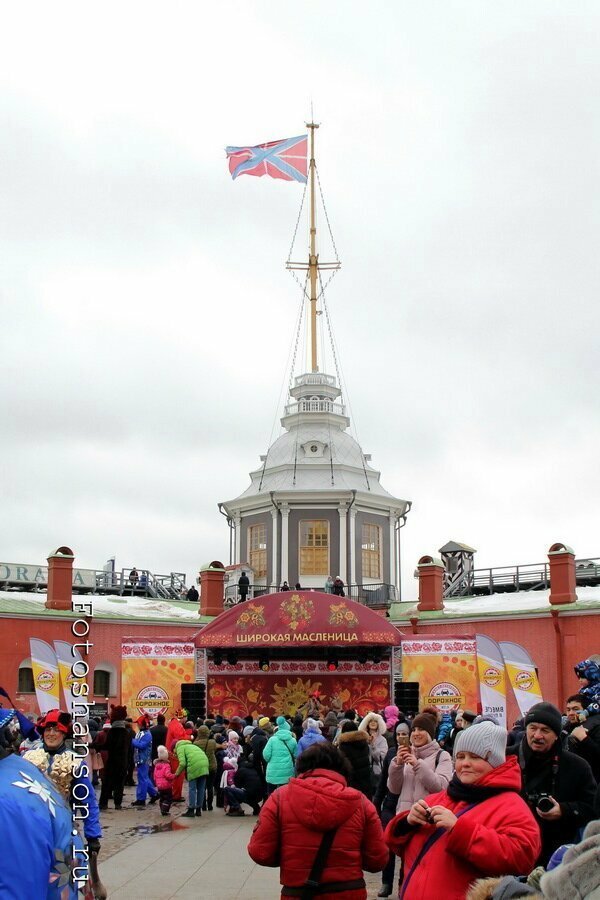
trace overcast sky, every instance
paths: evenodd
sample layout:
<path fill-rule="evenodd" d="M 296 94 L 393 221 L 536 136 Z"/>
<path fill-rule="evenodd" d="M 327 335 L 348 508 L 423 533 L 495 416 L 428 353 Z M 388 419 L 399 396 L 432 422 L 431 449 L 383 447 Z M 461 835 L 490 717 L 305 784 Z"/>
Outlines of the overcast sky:
<path fill-rule="evenodd" d="M 229 176 L 223 148 L 302 134 L 314 103 L 319 171 L 343 268 L 328 290 L 329 304 L 357 437 L 391 493 L 414 502 L 402 537 L 405 596 L 416 590 L 412 574 L 417 559 L 453 538 L 475 546 L 477 566 L 540 562 L 554 540 L 570 543 L 579 557 L 600 555 L 599 263 L 600 215 L 600 8 L 596 2 L 346 2 L 68 3 L 4 4 L 0 13 L 1 490 L 0 561 L 37 563 L 61 543 L 73 547 L 79 566 L 99 567 L 114 554 L 119 565 L 191 574 L 212 558 L 228 559 L 228 530 L 216 504 L 241 494 L 270 441 L 294 329 L 300 292 L 284 267 L 303 189 L 295 183 Z"/>

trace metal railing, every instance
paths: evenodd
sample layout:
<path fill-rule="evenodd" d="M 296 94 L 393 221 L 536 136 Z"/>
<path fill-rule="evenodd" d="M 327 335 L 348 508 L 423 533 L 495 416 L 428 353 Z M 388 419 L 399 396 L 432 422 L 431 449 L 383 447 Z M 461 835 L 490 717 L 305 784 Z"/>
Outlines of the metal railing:
<path fill-rule="evenodd" d="M 332 413 L 342 416 L 346 416 L 345 405 L 341 404 L 325 399 L 313 400 L 307 399 L 303 399 L 297 402 L 289 404 L 285 406 L 285 415 L 292 415 L 300 413 L 313 412 L 323 412 Z"/>
<path fill-rule="evenodd" d="M 519 591 L 544 590 L 550 588 L 550 564 L 546 562 L 542 563 L 477 569 L 465 574 L 463 579 L 451 585 L 444 595 L 448 599 L 460 596 L 487 595 L 498 593 L 511 593 Z M 575 560 L 576 572 L 576 583 L 581 586 L 594 586 L 600 584 L 600 558 Z"/>
<path fill-rule="evenodd" d="M 378 583 L 374 584 L 356 584 L 344 586 L 344 596 L 369 607 L 378 608 L 388 608 L 396 599 L 396 589 L 394 585 Z M 266 594 L 281 592 L 281 585 L 250 585 L 245 600 L 253 600 Z M 225 587 L 225 607 L 231 607 L 242 602 L 239 592 L 239 588 L 237 584 Z M 300 590 L 325 592 L 323 588 L 302 588 Z M 290 588 L 292 592 L 296 588 Z"/>
<path fill-rule="evenodd" d="M 101 593 L 111 593 L 128 596 L 152 597 L 157 599 L 180 600 L 187 590 L 185 583 L 185 573 L 170 573 L 166 575 L 158 575 L 143 569 L 137 570 L 137 578 L 131 579 L 131 568 L 124 568 L 113 572 L 101 570 L 96 570 L 96 592 Z"/>

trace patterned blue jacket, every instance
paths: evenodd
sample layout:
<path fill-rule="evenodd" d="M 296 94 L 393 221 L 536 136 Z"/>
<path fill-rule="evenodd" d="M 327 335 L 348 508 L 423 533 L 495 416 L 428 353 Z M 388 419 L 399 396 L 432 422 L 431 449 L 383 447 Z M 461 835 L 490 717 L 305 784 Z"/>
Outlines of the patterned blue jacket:
<path fill-rule="evenodd" d="M 31 763 L 14 754 L 0 760 L 0 834 L 2 838 L 2 864 L 0 868 L 0 897 L 4 900 L 22 900 L 29 897 L 38 900 L 77 900 L 78 892 L 73 881 L 73 866 L 86 866 L 85 857 L 72 855 L 83 846 L 80 836 L 72 834 L 73 824 L 71 811 L 56 787 Z"/>

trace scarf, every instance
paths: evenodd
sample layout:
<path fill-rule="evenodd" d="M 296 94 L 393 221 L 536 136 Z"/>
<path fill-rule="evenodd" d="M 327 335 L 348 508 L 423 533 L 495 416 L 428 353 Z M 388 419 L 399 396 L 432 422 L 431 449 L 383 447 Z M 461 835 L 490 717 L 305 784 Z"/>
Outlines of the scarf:
<path fill-rule="evenodd" d="M 447 791 L 450 798 L 457 802 L 465 802 L 471 805 L 480 803 L 499 794 L 509 791 L 513 791 L 513 788 L 507 787 L 480 786 L 476 784 L 465 784 L 461 782 L 455 772 L 448 786 Z"/>

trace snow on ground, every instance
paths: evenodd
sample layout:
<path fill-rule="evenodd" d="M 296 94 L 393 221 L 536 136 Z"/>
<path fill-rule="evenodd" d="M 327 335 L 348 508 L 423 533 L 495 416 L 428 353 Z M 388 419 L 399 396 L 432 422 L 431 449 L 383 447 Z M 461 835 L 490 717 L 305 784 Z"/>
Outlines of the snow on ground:
<path fill-rule="evenodd" d="M 537 591 L 523 591 L 512 593 L 500 593 L 491 595 L 471 597 L 445 601 L 443 615 L 451 617 L 460 616 L 472 616 L 528 612 L 548 612 L 550 608 L 549 598 L 550 589 Z M 600 605 L 600 586 L 595 587 L 577 587 L 578 602 L 583 606 L 593 606 Z M 413 605 L 404 615 L 411 615 L 417 605 Z"/>
<path fill-rule="evenodd" d="M 198 605 L 194 603 L 178 604 L 167 601 L 141 597 L 123 597 L 116 595 L 87 595 L 74 595 L 74 599 L 91 602 L 93 615 L 126 617 L 148 619 L 175 619 L 197 623 L 199 619 L 198 610 Z M 19 605 L 23 607 L 22 612 L 33 611 L 38 612 L 40 607 L 44 607 L 46 600 L 46 593 L 0 591 L 0 601 L 18 601 Z M 33 606 L 34 610 L 27 610 L 27 606 Z"/>

